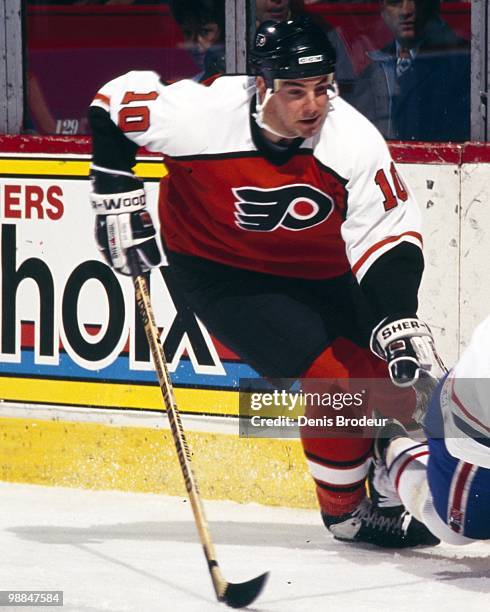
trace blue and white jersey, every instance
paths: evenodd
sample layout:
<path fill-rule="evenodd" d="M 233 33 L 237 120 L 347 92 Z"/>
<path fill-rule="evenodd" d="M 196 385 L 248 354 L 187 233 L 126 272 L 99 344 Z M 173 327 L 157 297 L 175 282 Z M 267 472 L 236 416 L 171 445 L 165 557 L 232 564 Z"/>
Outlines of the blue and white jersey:
<path fill-rule="evenodd" d="M 441 410 L 444 422 L 444 435 L 447 449 L 456 458 L 483 468 L 490 468 L 490 315 L 474 331 L 471 342 L 454 368 L 446 379 L 441 392 Z"/>

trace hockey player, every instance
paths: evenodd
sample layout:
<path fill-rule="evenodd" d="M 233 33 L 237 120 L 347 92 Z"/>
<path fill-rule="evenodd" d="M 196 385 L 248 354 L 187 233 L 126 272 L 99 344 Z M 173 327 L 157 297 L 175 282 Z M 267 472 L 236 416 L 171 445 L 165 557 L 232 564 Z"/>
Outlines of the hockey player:
<path fill-rule="evenodd" d="M 131 171 L 138 146 L 163 153 L 169 174 L 162 180 L 159 207 L 163 243 L 175 284 L 182 289 L 190 305 L 212 334 L 268 379 L 387 376 L 385 359 L 393 381 L 409 385 L 416 379 L 421 347 L 429 353 L 432 340 L 428 327 L 416 318 L 418 289 L 423 267 L 419 212 L 412 195 L 399 174 L 382 137 L 366 119 L 336 95 L 335 53 L 323 31 L 306 17 L 285 22 L 261 24 L 250 56 L 254 76 L 221 76 L 208 88 L 186 80 L 164 87 L 154 72 L 131 72 L 104 85 L 95 97 L 90 112 L 93 140 L 91 203 L 96 216 L 96 239 L 108 263 L 119 273 L 131 274 L 126 253 L 133 248 L 144 270 L 161 263 L 154 228 L 147 212 L 143 184 Z M 400 546 L 434 542 L 431 534 L 416 521 L 403 521 L 403 513 L 387 521 L 365 498 L 365 480 L 371 460 L 372 440 L 359 437 L 347 439 L 302 439 L 308 463 L 315 484 L 324 522 L 337 538 Z M 375 356 L 368 348 L 370 335 Z"/>
<path fill-rule="evenodd" d="M 479 539 L 490 540 L 490 316 L 475 331 L 470 344 L 455 367 L 442 381 L 433 395 L 425 421 L 425 430 L 428 437 L 427 443 L 418 443 L 409 437 L 401 424 L 395 422 L 380 431 L 376 444 L 377 464 L 372 487 L 376 504 L 387 507 L 403 505 L 441 540 L 453 544 L 467 544 Z"/>

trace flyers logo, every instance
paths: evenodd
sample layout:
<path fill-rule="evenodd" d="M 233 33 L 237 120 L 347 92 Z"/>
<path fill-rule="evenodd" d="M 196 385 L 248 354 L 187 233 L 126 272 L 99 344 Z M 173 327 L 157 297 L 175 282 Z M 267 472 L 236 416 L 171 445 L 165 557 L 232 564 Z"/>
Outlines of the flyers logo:
<path fill-rule="evenodd" d="M 270 232 L 282 228 L 293 231 L 305 230 L 324 222 L 330 215 L 334 207 L 334 203 L 331 197 L 319 190 L 306 184 L 295 184 L 279 188 L 263 189 L 251 187 L 232 188 L 233 193 L 236 198 L 235 205 L 238 212 L 235 212 L 235 222 L 241 229 L 252 231 Z"/>

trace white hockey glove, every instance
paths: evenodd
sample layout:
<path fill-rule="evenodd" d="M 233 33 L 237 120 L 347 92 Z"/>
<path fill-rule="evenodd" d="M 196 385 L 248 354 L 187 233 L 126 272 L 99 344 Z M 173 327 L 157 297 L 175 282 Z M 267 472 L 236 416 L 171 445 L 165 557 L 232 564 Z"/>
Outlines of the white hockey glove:
<path fill-rule="evenodd" d="M 156 232 L 150 214 L 146 208 L 146 199 L 145 192 L 141 182 L 141 188 L 119 193 L 90 193 L 90 199 L 91 205 L 96 215 L 95 230 L 96 239 L 99 249 L 110 266 L 120 273 L 127 275 L 134 273 L 129 264 L 128 255 L 128 249 L 132 249 L 137 258 L 139 266 L 138 273 L 143 273 L 161 263 L 161 256 L 156 239 Z"/>
<path fill-rule="evenodd" d="M 400 318 L 393 316 L 384 319 L 375 327 L 371 335 L 370 347 L 375 354 L 388 362 L 389 373 L 392 381 L 396 386 L 403 387 L 413 386 L 419 378 L 420 371 L 429 373 L 431 377 L 440 378 L 444 373 L 445 368 L 435 350 L 434 341 L 430 328 L 415 316 Z"/>

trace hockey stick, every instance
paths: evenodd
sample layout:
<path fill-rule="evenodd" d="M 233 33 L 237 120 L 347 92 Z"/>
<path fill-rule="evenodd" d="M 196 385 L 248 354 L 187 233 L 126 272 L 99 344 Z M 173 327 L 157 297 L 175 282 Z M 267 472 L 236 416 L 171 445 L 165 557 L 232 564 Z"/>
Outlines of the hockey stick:
<path fill-rule="evenodd" d="M 178 457 L 188 495 L 192 508 L 196 525 L 214 588 L 218 601 L 226 603 L 229 607 L 238 608 L 245 607 L 254 601 L 261 592 L 268 576 L 267 572 L 251 580 L 240 583 L 231 583 L 226 581 L 222 574 L 217 561 L 208 525 L 198 487 L 191 465 L 191 458 L 180 416 L 176 403 L 164 353 L 158 334 L 158 329 L 155 322 L 146 280 L 139 269 L 138 261 L 132 252 L 128 253 L 132 272 L 137 308 L 143 324 L 151 352 Z"/>

